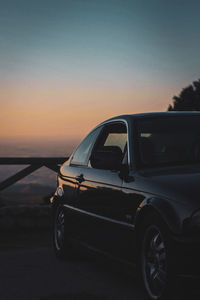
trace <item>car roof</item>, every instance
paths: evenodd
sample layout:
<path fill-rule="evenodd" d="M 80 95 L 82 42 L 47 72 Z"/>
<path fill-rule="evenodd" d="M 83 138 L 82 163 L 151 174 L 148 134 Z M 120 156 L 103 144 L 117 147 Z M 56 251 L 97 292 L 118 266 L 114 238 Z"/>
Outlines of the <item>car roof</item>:
<path fill-rule="evenodd" d="M 195 115 L 200 116 L 200 112 L 196 111 L 172 111 L 168 112 L 159 112 L 141 113 L 133 114 L 119 115 L 106 120 L 101 124 L 103 124 L 111 121 L 118 120 L 124 120 L 129 121 L 135 119 L 139 119 L 151 117 L 158 117 L 175 116 L 188 116 Z"/>

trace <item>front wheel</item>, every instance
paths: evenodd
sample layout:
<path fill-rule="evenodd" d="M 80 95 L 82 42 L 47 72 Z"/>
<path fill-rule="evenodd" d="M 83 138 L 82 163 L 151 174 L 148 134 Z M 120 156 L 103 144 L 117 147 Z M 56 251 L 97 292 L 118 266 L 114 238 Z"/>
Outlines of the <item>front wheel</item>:
<path fill-rule="evenodd" d="M 171 249 L 170 242 L 166 228 L 161 220 L 155 216 L 149 216 L 144 224 L 141 232 L 140 247 L 140 265 L 141 275 L 146 294 L 148 299 L 154 300 L 173 299 L 177 299 L 176 296 L 178 296 L 174 287 L 172 259 L 171 259 L 173 254 Z"/>

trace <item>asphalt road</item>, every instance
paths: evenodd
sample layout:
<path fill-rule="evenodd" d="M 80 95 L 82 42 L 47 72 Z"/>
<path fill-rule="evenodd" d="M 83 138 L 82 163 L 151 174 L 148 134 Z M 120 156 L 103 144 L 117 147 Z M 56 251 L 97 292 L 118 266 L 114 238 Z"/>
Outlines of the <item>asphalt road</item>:
<path fill-rule="evenodd" d="M 6 244 L 5 238 L 1 241 L 0 254 L 0 300 L 63 300 L 67 299 L 86 300 L 116 299 L 125 300 L 143 300 L 144 296 L 142 290 L 138 287 L 137 282 L 130 272 L 130 270 L 127 272 L 119 266 L 117 266 L 96 257 L 91 258 L 87 256 L 63 262 L 57 260 L 48 242 L 41 238 L 39 240 L 35 239 L 35 244 L 30 237 L 26 240 L 25 236 L 22 238 L 13 237 L 13 242 L 9 239 Z"/>

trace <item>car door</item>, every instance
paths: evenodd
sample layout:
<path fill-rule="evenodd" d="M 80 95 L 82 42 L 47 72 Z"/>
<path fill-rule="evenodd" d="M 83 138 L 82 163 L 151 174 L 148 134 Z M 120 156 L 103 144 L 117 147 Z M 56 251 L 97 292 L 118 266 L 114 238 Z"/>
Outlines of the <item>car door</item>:
<path fill-rule="evenodd" d="M 124 197 L 122 190 L 122 180 L 119 169 L 103 169 L 105 168 L 100 166 L 96 167 L 92 165 L 92 156 L 99 151 L 105 151 L 113 150 L 121 152 L 121 163 L 126 152 L 127 144 L 127 126 L 122 122 L 113 122 L 113 123 L 105 124 L 94 146 L 89 159 L 88 166 L 82 169 L 83 180 L 77 184 L 77 207 L 79 210 L 79 224 L 81 224 L 81 240 L 94 247 L 106 252 L 116 255 L 119 249 L 125 229 L 123 222 L 121 222 L 123 218 L 122 213 L 122 205 Z"/>
<path fill-rule="evenodd" d="M 89 155 L 98 135 L 101 130 L 101 127 L 99 127 L 90 132 L 77 148 L 68 161 L 62 166 L 60 170 L 59 181 L 59 186 L 63 192 L 63 200 L 65 209 L 67 216 L 68 224 L 67 231 L 69 227 L 70 232 L 73 237 L 78 237 L 82 234 L 80 228 L 77 228 L 77 224 L 79 223 L 79 220 L 77 212 L 77 189 L 79 184 L 83 181 L 83 177 L 84 171 L 88 163 Z"/>

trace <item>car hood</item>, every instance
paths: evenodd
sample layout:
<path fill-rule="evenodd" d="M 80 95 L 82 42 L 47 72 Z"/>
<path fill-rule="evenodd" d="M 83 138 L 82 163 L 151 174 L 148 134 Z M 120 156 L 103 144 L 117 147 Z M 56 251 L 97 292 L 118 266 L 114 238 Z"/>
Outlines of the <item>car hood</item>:
<path fill-rule="evenodd" d="M 191 206 L 191 209 L 196 209 L 200 207 L 200 165 L 188 165 L 190 166 L 170 167 L 142 171 L 141 174 L 144 180 L 143 183 L 147 190 L 151 192 L 152 194 L 163 197 Z"/>

